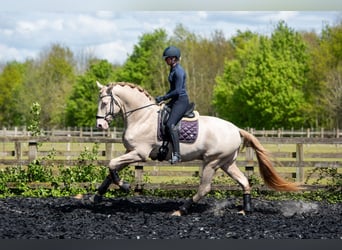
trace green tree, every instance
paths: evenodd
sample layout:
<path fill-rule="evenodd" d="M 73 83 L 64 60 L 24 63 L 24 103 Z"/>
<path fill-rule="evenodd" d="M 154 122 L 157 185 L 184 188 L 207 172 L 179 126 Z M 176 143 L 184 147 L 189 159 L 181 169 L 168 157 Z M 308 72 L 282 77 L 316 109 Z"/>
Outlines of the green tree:
<path fill-rule="evenodd" d="M 217 88 L 214 93 L 214 99 L 213 103 L 217 108 L 219 115 L 234 122 L 240 126 L 247 127 L 261 128 L 284 127 L 301 127 L 305 122 L 303 115 L 306 104 L 302 90 L 307 70 L 307 58 L 305 46 L 300 35 L 286 26 L 284 22 L 279 22 L 277 27 L 273 32 L 271 38 L 261 36 L 256 40 L 256 36 L 248 36 L 247 41 L 242 43 L 236 50 L 237 60 L 227 63 L 227 68 L 223 76 L 217 78 Z M 225 90 L 227 90 L 228 101 L 224 102 Z"/>
<path fill-rule="evenodd" d="M 38 59 L 33 61 L 28 65 L 23 83 L 23 85 L 18 94 L 18 98 L 21 100 L 17 107 L 23 117 L 29 117 L 29 108 L 31 104 L 36 102 L 41 105 L 41 123 L 44 128 L 56 126 L 61 126 L 65 125 L 65 113 L 66 103 L 75 80 L 75 62 L 71 50 L 58 44 L 53 44 L 46 50 L 42 51 Z"/>
<path fill-rule="evenodd" d="M 326 25 L 323 29 L 320 37 L 316 36 L 314 42 L 309 43 L 310 47 L 310 73 L 308 77 L 308 83 L 306 89 L 309 90 L 308 94 L 308 98 L 312 104 L 312 114 L 315 120 L 313 124 L 316 127 L 320 126 L 328 128 L 342 127 L 341 114 L 341 89 L 340 85 L 342 58 L 342 21 L 333 26 Z"/>
<path fill-rule="evenodd" d="M 167 91 L 162 83 L 166 81 L 167 72 L 162 59 L 162 55 L 163 51 L 167 45 L 167 35 L 164 29 L 158 29 L 153 32 L 144 34 L 140 37 L 137 45 L 135 45 L 132 53 L 124 64 L 121 70 L 116 73 L 116 80 L 130 82 L 139 85 L 149 91 L 153 95 L 159 95 L 162 90 Z"/>
<path fill-rule="evenodd" d="M 213 96 L 212 103 L 217 113 L 217 115 L 225 119 L 236 122 L 243 121 L 247 121 L 248 107 L 244 105 L 240 106 L 240 100 L 233 99 L 234 94 L 241 83 L 246 76 L 246 67 L 248 63 L 254 61 L 255 53 L 259 48 L 259 36 L 249 31 L 244 32 L 238 31 L 236 36 L 231 38 L 231 43 L 234 48 L 234 58 L 225 60 L 224 66 L 224 70 L 222 74 L 218 74 L 215 80 L 216 84 L 213 90 Z M 242 117 L 239 118 L 239 112 Z"/>
<path fill-rule="evenodd" d="M 212 33 L 210 37 L 207 38 L 199 36 L 189 31 L 182 25 L 178 23 L 170 39 L 170 43 L 179 47 L 182 52 L 182 56 L 181 63 L 187 73 L 187 84 L 190 100 L 195 102 L 197 110 L 204 115 L 214 115 L 214 111 L 211 102 L 211 98 L 217 74 L 221 74 L 223 72 L 225 59 L 232 58 L 233 56 L 233 48 L 222 32 L 217 30 Z M 168 82 L 165 82 L 166 86 L 168 87 Z"/>
<path fill-rule="evenodd" d="M 98 95 L 99 91 L 96 84 L 96 80 L 103 84 L 107 84 L 115 79 L 115 70 L 111 64 L 106 60 L 94 60 L 90 65 L 88 70 L 85 73 L 85 74 L 78 77 L 76 83 L 73 88 L 72 93 L 67 103 L 66 125 L 71 126 L 94 126 L 95 122 L 95 117 L 97 110 Z"/>
<path fill-rule="evenodd" d="M 4 126 L 11 126 L 22 125 L 23 123 L 21 115 L 17 111 L 16 107 L 16 103 L 21 103 L 18 97 L 18 92 L 22 85 L 25 72 L 26 68 L 26 64 L 17 62 L 10 62 L 5 65 L 1 74 L 0 75 L 0 90 L 1 88 L 0 95 L 0 123 Z"/>

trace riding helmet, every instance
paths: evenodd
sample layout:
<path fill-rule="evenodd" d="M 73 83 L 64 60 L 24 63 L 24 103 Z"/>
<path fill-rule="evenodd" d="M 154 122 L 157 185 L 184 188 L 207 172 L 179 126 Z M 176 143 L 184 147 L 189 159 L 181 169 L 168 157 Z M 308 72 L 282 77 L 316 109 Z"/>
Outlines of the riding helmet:
<path fill-rule="evenodd" d="M 163 53 L 163 59 L 166 59 L 168 57 L 177 57 L 179 59 L 181 57 L 181 53 L 179 49 L 177 47 L 173 46 L 170 46 L 166 48 Z"/>

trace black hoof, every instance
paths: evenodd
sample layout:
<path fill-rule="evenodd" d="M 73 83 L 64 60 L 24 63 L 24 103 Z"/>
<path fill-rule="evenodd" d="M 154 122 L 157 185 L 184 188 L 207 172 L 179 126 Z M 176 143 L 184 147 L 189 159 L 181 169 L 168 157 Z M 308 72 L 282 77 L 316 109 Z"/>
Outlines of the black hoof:
<path fill-rule="evenodd" d="M 119 186 L 121 190 L 128 193 L 130 190 L 130 184 L 126 182 L 124 182 Z"/>
<path fill-rule="evenodd" d="M 191 199 L 189 199 L 185 201 L 183 205 L 179 207 L 179 212 L 182 214 L 180 215 L 185 215 L 189 213 L 189 210 L 193 203 L 193 200 Z"/>
<path fill-rule="evenodd" d="M 100 195 L 94 194 L 96 195 L 91 196 L 89 199 L 92 204 L 97 204 L 101 202 L 102 202 L 103 197 Z"/>

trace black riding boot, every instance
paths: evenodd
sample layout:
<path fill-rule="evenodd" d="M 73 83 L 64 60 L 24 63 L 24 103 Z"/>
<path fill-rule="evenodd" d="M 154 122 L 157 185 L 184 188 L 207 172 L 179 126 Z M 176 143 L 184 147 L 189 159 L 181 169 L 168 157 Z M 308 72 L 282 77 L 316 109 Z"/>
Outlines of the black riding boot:
<path fill-rule="evenodd" d="M 177 127 L 174 125 L 171 126 L 170 134 L 173 150 L 172 157 L 171 155 L 170 163 L 173 164 L 181 161 L 180 151 L 179 146 L 179 137 Z"/>

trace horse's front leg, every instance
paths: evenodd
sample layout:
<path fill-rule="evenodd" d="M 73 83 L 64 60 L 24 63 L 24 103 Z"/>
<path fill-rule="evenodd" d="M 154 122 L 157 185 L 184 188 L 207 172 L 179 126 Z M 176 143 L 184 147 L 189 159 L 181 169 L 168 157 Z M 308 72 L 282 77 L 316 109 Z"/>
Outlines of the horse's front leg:
<path fill-rule="evenodd" d="M 106 193 L 111 183 L 113 183 L 117 185 L 123 190 L 127 192 L 129 192 L 130 188 L 130 184 L 126 182 L 120 178 L 118 172 L 125 167 L 132 163 L 140 161 L 144 161 L 143 160 L 138 153 L 139 152 L 133 151 L 131 151 L 119 157 L 112 159 L 109 164 L 109 174 L 98 188 L 97 192 L 91 199 L 92 202 L 97 203 L 101 201 L 102 200 L 102 196 Z"/>

